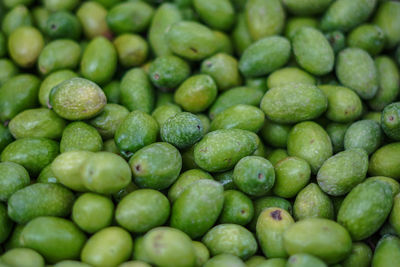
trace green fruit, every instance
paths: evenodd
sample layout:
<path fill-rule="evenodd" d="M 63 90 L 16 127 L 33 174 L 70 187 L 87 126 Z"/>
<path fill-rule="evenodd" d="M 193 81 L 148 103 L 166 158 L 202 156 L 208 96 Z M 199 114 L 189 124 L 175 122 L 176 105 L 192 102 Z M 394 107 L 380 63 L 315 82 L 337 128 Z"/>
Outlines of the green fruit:
<path fill-rule="evenodd" d="M 116 70 L 117 60 L 117 54 L 116 50 L 114 46 L 110 41 L 103 37 L 98 37 L 91 40 L 83 53 L 81 62 L 80 69 L 82 76 L 96 83 L 101 84 L 105 84 L 111 80 Z"/>
<path fill-rule="evenodd" d="M 307 0 L 303 1 L 293 0 L 283 0 L 283 3 L 289 11 L 291 13 L 297 15 L 313 15 L 322 13 L 331 5 L 332 1 L 333 0 Z"/>
<path fill-rule="evenodd" d="M 253 40 L 258 40 L 265 37 L 273 35 L 277 35 L 281 33 L 283 29 L 285 21 L 285 12 L 280 0 L 248 0 L 245 6 L 245 10 L 244 10 L 248 27 L 248 30 Z"/>
<path fill-rule="evenodd" d="M 400 102 L 395 102 L 385 107 L 382 113 L 381 122 L 381 126 L 385 134 L 390 138 L 394 140 L 399 141 L 400 139 Z"/>
<path fill-rule="evenodd" d="M 37 25 L 37 27 L 42 33 L 46 33 L 46 24 L 51 12 L 42 6 L 40 6 L 33 8 L 32 13 L 32 14 L 34 25 Z"/>
<path fill-rule="evenodd" d="M 108 103 L 120 104 L 120 82 L 118 81 L 112 81 L 103 87 L 103 92 L 105 93 L 107 100 Z"/>
<path fill-rule="evenodd" d="M 203 25 L 196 22 L 186 21 L 181 21 L 172 25 L 166 34 L 166 37 L 169 47 L 173 53 L 190 60 L 197 61 L 201 60 L 210 56 L 216 52 L 217 46 L 215 41 L 216 37 L 212 31 L 207 27 Z"/>
<path fill-rule="evenodd" d="M 29 173 L 25 169 L 24 167 L 18 164 L 11 162 L 1 162 L 0 165 L 0 201 L 7 201 L 11 195 L 12 195 L 17 191 L 29 185 L 30 181 Z"/>
<path fill-rule="evenodd" d="M 75 191 L 87 191 L 87 188 L 84 186 L 81 173 L 81 168 L 83 164 L 92 154 L 92 152 L 86 151 L 72 151 L 68 152 L 65 152 L 56 157 L 51 164 L 51 170 L 56 178 L 58 182 L 71 189 Z"/>
<path fill-rule="evenodd" d="M 350 30 L 363 22 L 368 19 L 368 18 L 374 10 L 377 2 L 376 0 L 358 0 L 350 1 L 344 0 L 340 0 L 332 3 L 327 10 L 323 16 L 321 20 L 320 26 L 323 31 L 339 30 L 346 31 Z"/>
<path fill-rule="evenodd" d="M 122 263 L 128 260 L 131 256 L 133 245 L 132 237 L 130 235 L 127 231 L 119 227 L 113 226 L 102 229 L 91 236 L 84 246 L 81 253 L 81 260 L 86 263 L 91 265 L 98 266 L 117 266 Z"/>
<path fill-rule="evenodd" d="M 255 156 L 248 156 L 241 159 L 235 166 L 233 176 L 233 180 L 236 186 L 243 192 L 249 195 L 254 196 L 260 196 L 264 195 L 271 189 L 274 184 L 275 180 L 275 174 L 273 166 L 267 159 L 261 157 Z"/>
<path fill-rule="evenodd" d="M 367 51 L 370 55 L 374 56 L 380 53 L 384 47 L 385 43 L 385 35 L 381 28 L 376 25 L 370 24 L 363 24 L 351 31 L 348 36 L 347 42 L 349 47 L 357 47 Z"/>
<path fill-rule="evenodd" d="M 373 60 L 369 54 L 365 51 L 359 48 L 346 48 L 340 52 L 337 59 L 336 68 L 336 74 L 339 80 L 344 86 L 348 87 L 356 92 L 362 99 L 367 100 L 372 99 L 377 92 L 378 88 L 378 81 L 377 70 Z"/>
<path fill-rule="evenodd" d="M 55 157 L 59 154 L 59 144 L 52 140 L 44 138 L 24 138 L 15 141 L 9 144 L 3 151 L 1 155 L 1 162 L 9 161 L 17 163 L 23 166 L 31 175 L 35 176 L 39 174 L 41 170 L 53 161 Z"/>
<path fill-rule="evenodd" d="M 66 259 L 78 258 L 82 248 L 86 241 L 86 236 L 72 222 L 65 219 L 54 217 L 44 216 L 46 217 L 39 217 L 32 220 L 25 226 L 21 234 L 22 246 L 33 249 L 40 253 L 45 258 L 47 262 L 54 263 Z"/>
<path fill-rule="evenodd" d="M 79 20 L 82 25 L 83 32 L 88 39 L 92 39 L 98 36 L 111 36 L 111 33 L 108 27 L 106 20 L 107 11 L 101 4 L 91 1 L 82 3 L 76 13 Z M 48 0 L 46 1 L 52 1 Z"/>
<path fill-rule="evenodd" d="M 198 241 L 192 241 L 192 244 L 194 248 L 196 257 L 196 265 L 194 265 L 198 267 L 202 266 L 207 262 L 210 257 L 210 253 L 207 248 L 204 244 Z"/>
<path fill-rule="evenodd" d="M 209 174 L 199 169 L 192 169 L 182 173 L 169 189 L 168 193 L 168 197 L 171 202 L 174 202 L 191 184 L 201 179 L 213 179 L 213 177 Z"/>
<path fill-rule="evenodd" d="M 199 74 L 190 77 L 183 82 L 175 92 L 174 97 L 174 101 L 182 107 L 186 111 L 195 113 L 204 111 L 213 103 L 217 96 L 217 86 L 215 82 L 210 75 L 203 74 Z"/>
<path fill-rule="evenodd" d="M 68 125 L 63 132 L 60 143 L 60 152 L 62 153 L 70 151 L 80 151 L 80 150 L 96 152 L 102 150 L 103 143 L 100 135 L 97 130 L 93 127 L 81 121 L 76 121 L 78 122 L 73 122 Z"/>
<path fill-rule="evenodd" d="M 275 166 L 278 162 L 288 157 L 289 156 L 286 150 L 284 149 L 274 149 L 268 154 L 266 158 Z"/>
<path fill-rule="evenodd" d="M 155 108 L 154 111 L 153 110 L 152 115 L 158 123 L 158 125 L 162 126 L 168 119 L 173 117 L 179 113 L 183 111 L 182 110 L 179 106 L 175 104 L 168 103 Z"/>
<path fill-rule="evenodd" d="M 66 121 L 58 116 L 54 111 L 48 109 L 42 108 L 37 109 L 28 109 L 20 113 L 11 120 L 9 124 L 9 129 L 14 138 L 18 139 L 32 137 L 55 139 L 59 139 L 66 125 Z"/>
<path fill-rule="evenodd" d="M 15 248 L 10 250 L 9 250 L 1 256 L 1 261 L 6 264 L 10 266 L 31 267 L 29 266 L 40 267 L 44 267 L 45 263 L 44 259 L 39 253 L 34 250 L 27 248 Z"/>
<path fill-rule="evenodd" d="M 106 98 L 100 87 L 93 82 L 83 78 L 72 78 L 62 82 L 52 89 L 50 95 L 50 105 L 60 117 L 70 120 L 78 120 L 92 118 L 101 112 L 106 104 Z"/>
<path fill-rule="evenodd" d="M 386 235 L 380 239 L 374 253 L 372 261 L 372 266 L 377 267 L 391 266 L 395 266 L 399 262 L 400 258 L 400 240 L 398 237 L 390 235 Z"/>
<path fill-rule="evenodd" d="M 149 76 L 153 84 L 159 88 L 163 90 L 169 90 L 174 89 L 180 85 L 185 79 L 187 79 L 191 72 L 189 64 L 185 61 L 178 57 L 170 55 L 158 57 L 151 63 L 149 71 Z"/>
<path fill-rule="evenodd" d="M 317 178 L 318 183 L 322 190 L 329 195 L 338 196 L 344 195 L 352 190 L 355 186 L 363 181 L 366 176 L 368 168 L 368 155 L 364 150 L 355 148 L 356 149 L 347 149 L 334 155 L 326 160 L 318 171 Z"/>
<path fill-rule="evenodd" d="M 352 250 L 350 255 L 341 263 L 343 267 L 350 267 L 354 266 L 365 267 L 371 266 L 370 265 L 372 257 L 372 251 L 370 247 L 364 243 L 362 242 L 354 242 L 352 246 Z"/>
<path fill-rule="evenodd" d="M 182 149 L 189 147 L 193 145 L 202 138 L 203 134 L 203 127 L 202 123 L 199 118 L 195 115 L 191 113 L 187 112 L 181 112 L 166 120 L 162 125 L 160 129 L 160 136 L 163 141 L 170 143 L 178 148 Z"/>
<path fill-rule="evenodd" d="M 321 189 L 316 183 L 311 183 L 303 188 L 297 195 L 293 205 L 293 211 L 295 220 L 300 220 L 310 218 L 317 218 L 334 219 L 334 208 L 331 200 Z"/>
<path fill-rule="evenodd" d="M 231 170 L 223 172 L 218 173 L 214 173 L 214 179 L 219 182 L 224 186 L 224 190 L 237 189 L 237 188 L 233 181 L 233 169 L 231 169 Z"/>
<path fill-rule="evenodd" d="M 47 9 L 51 11 L 69 10 L 73 10 L 80 2 L 80 0 L 43 0 L 43 4 L 46 8 Z"/>
<path fill-rule="evenodd" d="M 272 196 L 268 196 L 264 197 L 258 198 L 253 201 L 254 207 L 254 215 L 249 227 L 252 231 L 256 231 L 256 226 L 258 219 L 258 218 L 262 211 L 268 208 L 274 207 L 276 208 L 280 208 L 289 212 L 289 214 L 292 214 L 292 204 L 284 198 Z"/>
<path fill-rule="evenodd" d="M 252 233 L 242 226 L 237 225 L 233 224 L 221 224 L 214 227 L 207 232 L 202 239 L 202 241 L 207 247 L 210 251 L 211 255 L 228 254 L 234 255 L 239 257 L 245 260 L 255 254 L 257 250 L 257 243 Z"/>
<path fill-rule="evenodd" d="M 262 110 L 256 107 L 249 105 L 238 104 L 227 109 L 218 114 L 214 119 L 211 124 L 211 131 L 222 129 L 229 129 L 233 128 L 257 132 L 259 131 L 264 123 L 265 116 Z"/>
<path fill-rule="evenodd" d="M 275 87 L 279 87 L 290 83 L 298 83 L 314 85 L 316 84 L 316 80 L 313 76 L 299 68 L 293 67 L 285 67 L 287 68 L 282 68 L 275 71 L 268 76 L 267 81 L 267 87 L 270 89 Z"/>
<path fill-rule="evenodd" d="M 56 40 L 47 44 L 42 50 L 38 59 L 38 67 L 41 74 L 46 75 L 57 70 L 66 69 L 75 69 L 78 65 L 80 61 L 81 55 L 81 49 L 80 45 L 76 42 L 71 40 Z"/>
<path fill-rule="evenodd" d="M 220 183 L 206 179 L 202 179 L 190 185 L 177 199 L 173 204 L 170 221 L 170 226 L 181 230 L 187 234 L 192 238 L 196 238 L 205 234 L 216 222 L 222 210 L 224 197 L 223 196 L 223 187 Z"/>
<path fill-rule="evenodd" d="M 237 13 L 236 16 L 236 24 L 233 29 L 232 31 L 231 38 L 235 51 L 239 56 L 242 55 L 245 50 L 248 46 L 250 46 L 253 41 L 247 26 L 247 23 L 246 18 L 244 13 Z"/>
<path fill-rule="evenodd" d="M 142 65 L 145 61 L 148 55 L 148 45 L 144 39 L 141 36 L 132 34 L 124 34 L 117 37 L 113 42 L 117 52 L 119 61 L 122 66 L 127 67 L 133 67 Z"/>
<path fill-rule="evenodd" d="M 375 176 L 385 176 L 393 178 L 399 181 L 400 177 L 400 158 L 399 153 L 400 147 L 400 143 L 391 143 L 380 148 L 374 153 L 372 155 L 370 159 L 369 165 L 369 169 L 368 171 L 370 175 Z"/>
<path fill-rule="evenodd" d="M 245 267 L 246 265 L 240 258 L 231 254 L 221 254 L 216 256 L 215 256 L 207 261 L 204 265 L 203 267 Z"/>
<path fill-rule="evenodd" d="M 237 129 L 224 129 L 222 130 L 216 130 L 205 135 L 202 140 L 195 145 L 194 150 L 194 160 L 201 168 L 207 171 L 212 171 L 219 172 L 228 170 L 235 166 L 236 163 L 242 158 L 251 155 L 257 148 L 257 140 L 255 134 L 248 131 Z"/>
<path fill-rule="evenodd" d="M 334 53 L 329 43 L 325 37 L 320 31 L 310 27 L 303 27 L 298 30 L 294 36 L 292 40 L 293 50 L 297 63 L 304 69 L 312 74 L 319 75 L 323 75 L 328 73 L 332 71 L 334 64 Z"/>
<path fill-rule="evenodd" d="M 400 10 L 400 4 L 394 1 L 389 1 L 385 2 L 382 2 L 379 6 L 375 14 L 373 21 L 376 25 L 380 27 L 384 33 L 386 41 L 384 46 L 389 49 L 395 47 L 395 45 L 399 43 L 400 39 L 399 35 L 400 31 L 400 25 L 399 27 L 400 17 L 399 18 Z"/>
<path fill-rule="evenodd" d="M 243 193 L 239 191 L 235 190 L 224 190 L 224 204 L 223 209 L 219 218 L 220 223 L 229 223 L 241 225 L 245 225 L 249 223 L 252 219 L 254 215 L 254 209 L 253 204 L 250 198 Z"/>
<path fill-rule="evenodd" d="M 349 124 L 331 123 L 327 125 L 325 130 L 326 130 L 331 140 L 333 149 L 333 153 L 336 153 L 344 150 L 344 137 L 347 130 L 349 126 Z"/>
<path fill-rule="evenodd" d="M 142 188 L 150 188 L 158 190 L 166 189 L 178 178 L 182 165 L 182 159 L 178 150 L 173 146 L 168 143 L 160 142 L 156 142 L 144 147 L 136 152 L 131 158 L 129 162 L 133 175 L 133 180 L 135 184 Z"/>
<path fill-rule="evenodd" d="M 62 82 L 73 78 L 78 77 L 78 75 L 74 72 L 70 70 L 59 70 L 61 71 L 56 71 L 50 74 L 45 78 L 44 79 L 40 85 L 39 91 L 38 95 L 40 104 L 44 107 L 51 107 L 49 98 L 51 90 L 55 87 Z"/>
<path fill-rule="evenodd" d="M 290 125 L 281 124 L 273 122 L 267 119 L 265 119 L 265 121 L 260 133 L 262 138 L 267 144 L 272 146 L 275 147 L 286 148 L 288 135 L 291 129 Z"/>
<path fill-rule="evenodd" d="M 399 92 L 400 86 L 400 77 L 399 70 L 394 60 L 388 57 L 384 56 L 380 56 L 375 59 L 375 64 L 377 69 L 378 75 L 378 80 L 379 86 L 378 90 L 376 94 L 372 99 L 368 101 L 368 104 L 373 110 L 380 111 L 386 106 L 391 103 L 394 102 Z"/>
<path fill-rule="evenodd" d="M 8 128 L 7 128 L 2 125 L 0 125 L 0 153 L 2 152 L 4 148 L 14 140 Z"/>
<path fill-rule="evenodd" d="M 336 54 L 342 50 L 346 47 L 346 37 L 343 32 L 336 30 L 337 31 L 333 31 L 326 33 L 325 32 L 325 37 L 326 37 L 332 47 L 332 48 L 335 53 Z"/>
<path fill-rule="evenodd" d="M 291 47 L 290 43 L 286 38 L 278 36 L 273 36 L 269 37 L 266 37 L 257 41 L 249 46 L 243 53 L 240 59 L 239 64 L 239 68 L 245 77 L 257 77 L 265 75 L 270 73 L 280 68 L 285 65 L 288 61 L 291 53 Z"/>
<path fill-rule="evenodd" d="M 166 34 L 169 30 L 170 26 L 179 21 L 182 20 L 182 15 L 180 11 L 176 5 L 167 2 L 160 5 L 156 10 L 153 17 L 150 27 L 149 26 L 148 39 L 149 43 L 156 56 L 164 56 L 172 54 L 167 41 Z"/>
<path fill-rule="evenodd" d="M 268 119 L 278 123 L 294 123 L 306 120 L 310 120 L 318 117 L 327 110 L 328 104 L 327 98 L 321 90 L 317 86 L 298 83 L 299 84 L 288 84 L 272 88 L 273 89 L 268 90 L 261 101 L 260 107 L 265 113 Z"/>
<path fill-rule="evenodd" d="M 342 123 L 351 122 L 355 120 L 361 116 L 362 112 L 362 102 L 359 96 L 353 91 L 345 87 L 332 85 L 321 85 L 319 87 L 326 96 L 328 100 L 328 107 L 325 116 L 330 120 L 334 122 Z"/>
<path fill-rule="evenodd" d="M 389 219 L 390 224 L 394 229 L 397 234 L 400 233 L 400 220 L 399 222 L 400 214 L 400 194 L 397 194 L 394 198 L 393 201 L 393 206 Z M 396 192 L 398 193 L 398 191 Z M 398 186 L 398 183 L 397 184 Z"/>
<path fill-rule="evenodd" d="M 143 246 L 151 263 L 158 265 L 156 266 L 175 267 L 194 266 L 196 259 L 195 249 L 190 238 L 180 230 L 168 227 L 158 227 L 149 231 L 144 237 Z"/>
<path fill-rule="evenodd" d="M 310 164 L 311 170 L 313 174 L 316 174 L 318 170 L 322 165 L 325 160 L 332 156 L 332 145 L 329 137 L 325 130 L 320 126 L 317 123 L 308 121 L 296 124 L 291 130 L 289 135 L 287 144 L 288 154 L 291 156 L 296 156 L 305 160 Z"/>
<path fill-rule="evenodd" d="M 120 94 L 121 104 L 125 106 L 129 111 L 133 111 L 137 110 L 149 113 L 153 110 L 155 100 L 154 91 L 147 74 L 143 70 L 138 68 L 134 68 L 127 72 L 123 77 L 121 81 L 120 88 Z"/>
<path fill-rule="evenodd" d="M 128 164 L 122 157 L 110 152 L 97 152 L 97 153 L 90 155 L 83 164 L 81 168 L 82 181 L 85 187 L 90 191 L 102 194 L 111 194 L 116 193 L 128 185 L 131 180 L 132 173 Z"/>
<path fill-rule="evenodd" d="M 148 27 L 151 21 L 154 11 L 154 9 L 148 4 L 144 2 L 140 1 L 130 2 L 122 3 L 118 4 L 109 10 L 106 19 L 109 26 L 112 31 L 117 34 L 130 33 L 137 33 L 145 31 Z"/>
<path fill-rule="evenodd" d="M 11 78 L 18 74 L 19 71 L 18 68 L 15 64 L 15 63 L 8 59 L 4 58 L 2 59 L 0 59 L 0 87 L 7 81 Z"/>
<path fill-rule="evenodd" d="M 215 2 L 212 0 L 193 0 L 193 5 L 195 10 L 199 15 L 200 19 L 206 23 L 206 24 L 212 28 L 223 31 L 228 31 L 232 26 L 234 22 L 235 18 L 234 8 L 233 7 L 231 1 L 227 0 L 223 0 Z"/>
<path fill-rule="evenodd" d="M 32 27 L 28 26 L 18 28 L 11 33 L 8 39 L 8 49 L 11 59 L 19 66 L 23 68 L 29 68 L 33 66 L 36 62 L 44 46 L 44 42 L 42 34 L 36 29 Z"/>
<path fill-rule="evenodd" d="M 128 109 L 123 106 L 116 104 L 107 104 L 104 108 L 102 112 L 96 117 L 90 120 L 89 123 L 99 132 L 103 139 L 113 138 L 117 129 L 122 123 L 129 113 Z"/>
<path fill-rule="evenodd" d="M 237 87 L 224 92 L 219 95 L 211 106 L 209 110 L 209 116 L 212 120 L 217 115 L 225 110 L 230 107 L 240 104 L 250 105 L 254 106 L 258 106 L 263 96 L 263 92 L 255 88 L 247 87 Z"/>
<path fill-rule="evenodd" d="M 297 32 L 300 29 L 304 27 L 309 27 L 317 29 L 318 27 L 318 20 L 313 17 L 299 17 L 295 16 L 297 17 L 291 17 L 287 19 L 285 27 L 285 37 L 291 40 L 292 40 L 294 36 Z"/>
<path fill-rule="evenodd" d="M 5 15 L 2 22 L 2 26 L 1 28 L 5 35 L 10 36 L 17 28 L 27 26 L 32 26 L 33 22 L 32 20 L 32 16 L 30 13 L 28 8 L 24 5 L 17 5 L 8 12 Z"/>
<path fill-rule="evenodd" d="M 164 224 L 168 218 L 170 213 L 170 205 L 168 199 L 161 193 L 152 189 L 139 189 L 130 193 L 121 200 L 116 209 L 116 213 L 115 217 L 117 222 L 123 227 L 129 231 L 135 233 L 144 233 L 156 227 Z"/>
<path fill-rule="evenodd" d="M 149 145 L 155 142 L 159 131 L 159 127 L 157 122 L 149 115 L 141 111 L 137 110 L 132 112 L 128 115 L 117 129 L 114 138 L 116 143 L 118 147 L 121 151 L 123 153 L 129 154 L 133 153 L 147 145 Z"/>
<path fill-rule="evenodd" d="M 378 123 L 374 121 L 370 120 L 360 120 L 350 125 L 347 130 L 344 137 L 344 147 L 346 150 L 358 148 L 363 149 L 368 153 L 366 154 L 371 154 L 380 146 L 382 139 L 382 132 L 380 127 Z"/>
<path fill-rule="evenodd" d="M 321 259 L 330 264 L 337 263 L 346 258 L 351 251 L 352 243 L 350 236 L 346 229 L 334 221 L 318 218 L 310 218 L 295 223 L 283 234 L 284 246 L 289 255 L 293 255 L 299 253 L 308 253 Z"/>
<path fill-rule="evenodd" d="M 210 75 L 215 81 L 220 91 L 221 90 L 226 90 L 241 84 L 242 80 L 239 72 L 237 60 L 233 57 L 227 54 L 223 53 L 219 53 L 203 61 L 201 65 L 201 72 Z"/>
<path fill-rule="evenodd" d="M 289 267 L 327 267 L 328 265 L 323 261 L 316 257 L 311 255 L 311 254 L 302 253 L 298 253 L 289 257 L 288 261 L 286 266 Z"/>
<path fill-rule="evenodd" d="M 345 198 L 339 210 L 337 217 L 337 221 L 347 229 L 355 241 L 364 239 L 370 236 L 380 228 L 388 216 L 393 205 L 392 193 L 390 185 L 382 181 L 377 180 L 375 181 L 368 181 L 367 181 L 355 187 Z"/>
<path fill-rule="evenodd" d="M 28 74 L 20 74 L 22 75 L 17 75 L 11 78 L 7 81 L 1 86 L 0 95 L 0 120 L 4 122 L 11 119 L 15 116 L 22 111 L 26 109 L 33 108 L 37 105 L 37 96 L 40 84 L 40 80 L 35 76 Z"/>
<path fill-rule="evenodd" d="M 311 169 L 307 161 L 297 157 L 288 157 L 278 162 L 275 166 L 275 183 L 273 189 L 272 189 L 275 195 L 286 198 L 290 198 L 296 196 L 301 189 L 308 184 L 311 174 Z"/>
<path fill-rule="evenodd" d="M 73 14 L 69 12 L 65 11 L 60 11 L 50 14 L 46 22 L 45 30 L 48 36 L 54 39 L 69 39 L 78 40 L 81 35 L 82 27 L 77 17 Z"/>
<path fill-rule="evenodd" d="M 263 210 L 258 218 L 256 228 L 257 239 L 259 240 L 261 248 L 265 256 L 269 258 L 284 258 L 288 256 L 285 250 L 283 243 L 283 236 L 284 232 L 294 224 L 294 221 L 290 214 L 286 210 L 279 208 L 268 208 Z"/>
<path fill-rule="evenodd" d="M 79 228 L 88 233 L 94 233 L 102 229 L 111 225 L 113 219 L 114 211 L 114 205 L 110 198 L 92 193 L 86 193 L 81 195 L 80 195 L 74 203 L 72 210 L 72 220 Z"/>
<path fill-rule="evenodd" d="M 39 216 L 54 216 L 65 217 L 70 213 L 74 199 L 73 193 L 67 189 L 57 184 L 44 184 L 36 183 L 21 189 L 12 194 L 8 201 L 8 214 L 11 219 L 21 224 L 25 223 Z"/>

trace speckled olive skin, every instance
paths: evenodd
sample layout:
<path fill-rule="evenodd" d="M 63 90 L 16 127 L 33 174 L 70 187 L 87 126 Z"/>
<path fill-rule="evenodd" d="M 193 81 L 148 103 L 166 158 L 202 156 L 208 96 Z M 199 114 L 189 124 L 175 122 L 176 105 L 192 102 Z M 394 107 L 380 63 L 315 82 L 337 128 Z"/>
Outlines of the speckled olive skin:
<path fill-rule="evenodd" d="M 195 182 L 182 193 L 173 204 L 170 221 L 170 225 L 173 227 L 181 230 L 187 234 L 192 238 L 196 238 L 205 234 L 216 222 L 222 210 L 224 197 L 223 194 L 223 186 L 218 182 L 207 179 L 202 179 Z"/>
<path fill-rule="evenodd" d="M 377 180 L 375 181 L 368 181 L 367 181 L 355 187 L 345 198 L 339 210 L 337 217 L 337 221 L 347 229 L 355 241 L 364 239 L 370 236 L 378 230 L 387 218 L 393 205 L 392 191 L 390 185 L 382 181 Z"/>
<path fill-rule="evenodd" d="M 367 100 L 372 99 L 377 92 L 378 88 L 378 75 L 376 67 L 374 62 L 372 58 L 368 53 L 363 50 L 359 48 L 346 48 L 340 52 L 337 59 L 336 68 L 336 74 L 339 80 L 344 86 L 348 87 L 356 92 L 362 99 Z"/>
<path fill-rule="evenodd" d="M 292 255 L 298 253 L 308 253 L 322 259 L 328 263 L 337 263 L 347 257 L 351 250 L 352 244 L 351 237 L 345 228 L 333 221 L 325 219 L 315 218 L 311 218 L 297 222 L 284 233 L 284 246 L 289 255 Z"/>
<path fill-rule="evenodd" d="M 317 218 L 334 219 L 334 208 L 331 200 L 328 195 L 325 194 L 318 185 L 314 183 L 310 183 L 299 192 L 296 197 L 295 201 L 293 205 L 293 212 L 295 220 L 301 220 L 309 218 Z"/>
<path fill-rule="evenodd" d="M 345 150 L 358 148 L 363 149 L 367 152 L 368 155 L 372 154 L 381 144 L 383 135 L 379 123 L 371 120 L 360 120 L 350 125 L 346 132 L 344 136 L 344 146 Z"/>
<path fill-rule="evenodd" d="M 265 75 L 270 73 L 281 67 L 286 64 L 289 59 L 291 52 L 291 47 L 290 43 L 286 38 L 278 36 L 270 36 L 259 40 L 250 45 L 243 53 L 240 59 L 239 64 L 239 68 L 243 75 L 247 77 L 257 77 Z"/>
<path fill-rule="evenodd" d="M 365 21 L 370 15 L 373 11 L 378 1 L 374 0 L 358 0 L 352 1 L 340 0 L 332 3 L 328 9 L 322 17 L 320 26 L 322 30 L 326 31 L 333 30 L 337 30 L 348 31 Z M 353 11 L 357 10 L 357 12 Z"/>
<path fill-rule="evenodd" d="M 399 153 L 400 149 L 400 143 L 396 142 L 398 143 L 393 143 L 383 146 L 373 153 L 370 159 L 368 174 L 375 176 L 385 176 L 393 178 L 400 181 L 400 157 Z"/>
<path fill-rule="evenodd" d="M 202 239 L 202 241 L 207 247 L 210 251 L 211 255 L 227 254 L 231 254 L 239 257 L 245 260 L 254 255 L 257 249 L 257 243 L 252 233 L 242 226 L 237 225 L 233 224 L 221 224 L 214 227 L 207 232 Z"/>
<path fill-rule="evenodd" d="M 161 127 L 160 132 L 161 139 L 165 142 L 171 143 L 173 145 L 181 149 L 189 147 L 193 145 L 202 138 L 203 134 L 203 125 L 199 118 L 195 115 L 191 113 L 187 112 L 181 112 L 170 118 L 165 121 Z"/>
<path fill-rule="evenodd" d="M 310 165 L 312 173 L 316 174 L 318 170 L 322 165 L 324 161 L 332 155 L 332 145 L 329 136 L 323 128 L 314 122 L 303 122 L 295 125 L 292 129 L 289 135 L 287 144 L 288 154 L 291 156 L 296 156 L 305 159 Z"/>
<path fill-rule="evenodd" d="M 11 219 L 21 224 L 26 223 L 37 217 L 44 216 L 57 216 L 62 217 L 66 216 L 71 212 L 74 196 L 72 192 L 62 186 L 55 184 L 45 184 L 37 183 L 24 188 L 18 191 L 11 196 L 8 201 L 8 214 Z"/>
<path fill-rule="evenodd" d="M 365 179 L 368 168 L 368 154 L 362 149 L 350 149 L 338 153 L 326 160 L 319 170 L 317 176 L 317 180 L 319 185 L 323 191 L 330 195 L 337 196 L 343 195 L 349 192 L 354 187 Z"/>
<path fill-rule="evenodd" d="M 292 40 L 293 49 L 296 60 L 299 65 L 304 69 L 310 73 L 316 75 L 321 75 L 329 73 L 333 69 L 334 63 L 334 52 L 331 46 L 328 41 L 323 34 L 323 33 L 316 29 L 308 27 L 303 27 L 298 30 L 294 36 Z"/>
<path fill-rule="evenodd" d="M 395 102 L 385 107 L 382 113 L 381 120 L 381 126 L 385 134 L 390 138 L 396 141 L 400 141 L 400 102 Z"/>
<path fill-rule="evenodd" d="M 386 235 L 388 236 L 383 236 L 379 241 L 374 254 L 372 261 L 372 266 L 388 266 L 394 264 L 396 264 L 400 259 L 400 255 L 399 251 L 400 247 L 400 240 L 398 237 L 391 235 Z"/>
<path fill-rule="evenodd" d="M 182 158 L 179 151 L 175 147 L 168 143 L 162 142 L 157 142 L 144 147 L 136 152 L 131 158 L 129 162 L 133 175 L 133 180 L 135 184 L 142 188 L 150 188 L 160 190 L 168 188 L 178 177 L 182 166 Z"/>
<path fill-rule="evenodd" d="M 51 90 L 50 97 L 50 104 L 54 111 L 61 117 L 70 120 L 76 120 L 87 119 L 95 116 L 101 112 L 106 104 L 107 100 L 105 95 L 99 86 L 89 80 L 82 78 L 72 78 L 59 84 Z"/>
<path fill-rule="evenodd" d="M 328 105 L 327 97 L 324 94 L 319 88 L 313 85 L 309 85 L 298 83 L 294 84 L 288 84 L 281 86 L 275 87 L 267 91 L 262 100 L 260 106 L 270 120 L 279 123 L 294 123 L 306 120 L 310 120 L 319 117 L 327 109 Z"/>
<path fill-rule="evenodd" d="M 294 224 L 294 220 L 290 214 L 285 210 L 280 208 L 272 207 L 264 210 L 260 215 L 257 221 L 256 231 L 257 237 L 260 243 L 260 246 L 265 256 L 269 258 L 284 258 L 288 256 L 283 244 L 283 234 L 290 226 Z"/>
<path fill-rule="evenodd" d="M 240 159 L 253 153 L 257 148 L 257 140 L 254 134 L 246 130 L 234 129 L 225 129 L 223 130 L 218 130 L 208 133 L 200 142 L 195 145 L 194 152 L 194 160 L 201 168 L 207 171 L 212 171 L 219 172 L 231 169 Z"/>

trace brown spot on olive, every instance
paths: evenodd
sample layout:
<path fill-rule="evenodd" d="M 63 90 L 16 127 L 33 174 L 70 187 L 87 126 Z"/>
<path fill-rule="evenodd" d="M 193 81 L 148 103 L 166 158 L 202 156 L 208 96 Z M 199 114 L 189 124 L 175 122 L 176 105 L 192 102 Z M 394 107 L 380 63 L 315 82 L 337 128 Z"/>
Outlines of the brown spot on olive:
<path fill-rule="evenodd" d="M 6 121 L 5 120 L 3 124 L 6 128 L 7 127 L 10 121 L 11 120 L 7 120 Z"/>
<path fill-rule="evenodd" d="M 154 77 L 155 80 L 159 80 L 160 76 L 158 73 L 155 73 L 153 77 Z"/>
<path fill-rule="evenodd" d="M 55 24 L 52 24 L 51 27 L 51 29 L 55 30 L 57 27 Z"/>
<path fill-rule="evenodd" d="M 201 126 L 199 125 L 197 125 L 198 130 L 201 130 Z"/>
<path fill-rule="evenodd" d="M 204 64 L 209 68 L 212 67 L 212 63 L 208 61 Z"/>
<path fill-rule="evenodd" d="M 315 139 L 311 139 L 310 144 L 313 144 L 315 141 Z"/>
<path fill-rule="evenodd" d="M 196 48 L 192 47 L 190 47 L 190 50 L 194 52 L 194 53 L 198 53 L 198 50 Z"/>
<path fill-rule="evenodd" d="M 389 119 L 391 121 L 395 120 L 394 119 L 394 117 L 393 116 L 389 116 L 388 120 Z"/>
<path fill-rule="evenodd" d="M 242 209 L 240 212 L 241 214 L 245 214 L 246 212 L 246 211 Z"/>
<path fill-rule="evenodd" d="M 274 210 L 276 211 L 271 212 L 270 216 L 275 220 L 280 220 L 278 221 L 282 220 L 281 213 L 281 211 L 279 210 Z"/>
<path fill-rule="evenodd" d="M 261 180 L 265 177 L 264 176 L 262 173 L 258 173 L 258 179 Z"/>
<path fill-rule="evenodd" d="M 141 165 L 136 165 L 135 168 L 136 171 L 140 172 L 141 170 Z"/>

